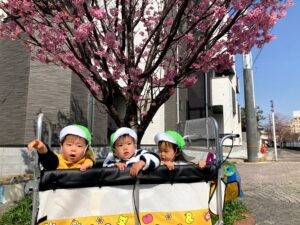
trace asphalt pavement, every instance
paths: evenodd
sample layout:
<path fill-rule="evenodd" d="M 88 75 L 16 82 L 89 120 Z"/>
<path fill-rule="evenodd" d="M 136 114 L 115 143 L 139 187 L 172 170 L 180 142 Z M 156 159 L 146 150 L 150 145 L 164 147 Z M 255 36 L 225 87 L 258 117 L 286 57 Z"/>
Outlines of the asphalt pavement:
<path fill-rule="evenodd" d="M 296 151 L 284 149 L 277 149 L 277 159 L 276 161 L 274 149 L 267 149 L 267 154 L 263 155 L 263 161 L 260 154 L 258 162 L 245 162 L 246 157 L 245 152 L 240 150 L 232 154 L 230 158 L 237 163 L 237 168 L 241 177 L 241 185 L 244 195 L 244 196 L 240 198 L 245 204 L 249 210 L 257 225 L 300 225 L 300 151 Z"/>

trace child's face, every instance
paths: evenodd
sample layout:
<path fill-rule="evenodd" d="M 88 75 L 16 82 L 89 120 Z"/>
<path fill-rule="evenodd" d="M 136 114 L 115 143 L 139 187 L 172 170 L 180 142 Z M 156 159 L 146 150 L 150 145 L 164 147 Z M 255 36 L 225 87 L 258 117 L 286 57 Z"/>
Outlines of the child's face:
<path fill-rule="evenodd" d="M 177 155 L 177 153 L 174 148 L 172 144 L 168 142 L 162 141 L 164 142 L 160 142 L 158 148 L 159 146 L 159 156 L 161 160 L 161 161 L 165 162 L 170 161 L 174 161 Z"/>
<path fill-rule="evenodd" d="M 135 153 L 136 147 L 136 145 L 133 138 L 131 136 L 127 135 L 119 137 L 115 142 L 114 147 L 114 152 L 116 156 L 120 159 L 122 159 L 126 160 L 131 158 Z"/>
<path fill-rule="evenodd" d="M 79 137 L 75 135 L 67 135 L 61 145 L 61 152 L 63 156 L 64 159 L 70 162 L 76 163 L 77 162 L 81 159 L 82 159 L 85 153 L 87 147 L 86 140 L 83 138 Z"/>

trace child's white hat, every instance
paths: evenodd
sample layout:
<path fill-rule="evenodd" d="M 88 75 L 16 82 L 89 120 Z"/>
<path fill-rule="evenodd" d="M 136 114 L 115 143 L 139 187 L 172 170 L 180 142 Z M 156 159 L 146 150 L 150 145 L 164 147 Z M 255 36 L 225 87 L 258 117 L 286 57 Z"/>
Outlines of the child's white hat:
<path fill-rule="evenodd" d="M 73 125 L 69 125 L 65 127 L 60 131 L 59 140 L 61 143 L 67 135 L 75 135 L 85 139 L 86 140 L 87 140 L 89 148 L 87 152 L 93 159 L 95 159 L 95 155 L 93 150 L 91 147 L 92 137 L 90 132 L 88 128 L 82 125 L 74 124 Z"/>
<path fill-rule="evenodd" d="M 166 141 L 177 145 L 180 151 L 182 151 L 185 147 L 185 142 L 183 138 L 178 132 L 169 130 L 165 132 L 156 134 L 154 138 L 155 143 L 157 144 L 161 141 Z"/>
<path fill-rule="evenodd" d="M 59 138 L 60 142 L 65 138 L 65 136 L 69 135 L 70 134 L 78 136 L 87 140 L 87 141 L 90 146 L 91 142 L 91 135 L 88 129 L 88 128 L 85 127 L 81 125 L 74 124 L 65 127 L 61 130 Z"/>
<path fill-rule="evenodd" d="M 113 133 L 111 135 L 110 142 L 111 146 L 113 146 L 116 140 L 120 137 L 127 134 L 128 135 L 132 137 L 135 141 L 136 143 L 137 141 L 137 135 L 135 131 L 130 128 L 126 127 L 122 127 L 118 129 Z"/>
<path fill-rule="evenodd" d="M 186 154 L 184 150 L 186 145 L 185 141 L 181 134 L 177 132 L 172 130 L 167 130 L 169 131 L 164 131 L 166 132 L 156 134 L 154 138 L 155 143 L 157 144 L 161 141 L 164 141 L 172 143 L 178 146 L 178 148 L 180 151 L 184 159 L 188 161 L 194 161 L 196 157 Z"/>

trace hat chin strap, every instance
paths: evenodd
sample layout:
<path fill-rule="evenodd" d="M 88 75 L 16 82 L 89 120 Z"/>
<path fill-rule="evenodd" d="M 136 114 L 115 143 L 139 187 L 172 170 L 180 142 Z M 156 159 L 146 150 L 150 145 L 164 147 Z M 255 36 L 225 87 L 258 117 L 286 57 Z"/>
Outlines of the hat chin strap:
<path fill-rule="evenodd" d="M 84 151 L 82 156 L 85 156 L 87 150 L 89 146 L 88 144 L 87 144 Z"/>
<path fill-rule="evenodd" d="M 180 151 L 179 148 L 176 148 L 174 152 L 174 155 L 172 159 L 170 160 L 173 162 L 175 162 L 176 157 L 179 155 L 180 155 Z"/>

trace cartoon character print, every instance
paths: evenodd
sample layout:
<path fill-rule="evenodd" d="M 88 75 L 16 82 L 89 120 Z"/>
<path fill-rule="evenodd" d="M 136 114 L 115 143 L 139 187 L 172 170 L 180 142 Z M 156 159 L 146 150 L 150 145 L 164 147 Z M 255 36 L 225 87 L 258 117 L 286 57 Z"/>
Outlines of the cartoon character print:
<path fill-rule="evenodd" d="M 172 218 L 172 217 L 171 213 L 167 213 L 165 216 L 166 221 L 167 220 L 171 220 Z"/>
<path fill-rule="evenodd" d="M 104 220 L 102 217 L 97 217 L 96 222 L 99 224 L 103 224 Z"/>
<path fill-rule="evenodd" d="M 43 224 L 45 225 L 56 225 L 56 223 L 52 223 L 51 221 L 48 223 Z"/>
<path fill-rule="evenodd" d="M 128 217 L 120 215 L 118 219 L 118 221 L 117 225 L 126 225 L 128 221 Z"/>
<path fill-rule="evenodd" d="M 188 212 L 184 214 L 185 216 L 185 222 L 188 224 L 192 224 L 194 222 L 194 218 L 192 213 L 190 212 Z"/>
<path fill-rule="evenodd" d="M 72 220 L 70 225 L 81 225 L 81 223 L 75 219 Z"/>

